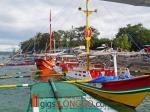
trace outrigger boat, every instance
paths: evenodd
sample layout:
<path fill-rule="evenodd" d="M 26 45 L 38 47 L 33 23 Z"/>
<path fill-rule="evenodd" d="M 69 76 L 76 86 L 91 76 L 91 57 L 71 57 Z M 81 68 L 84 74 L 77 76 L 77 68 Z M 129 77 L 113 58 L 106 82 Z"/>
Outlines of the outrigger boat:
<path fill-rule="evenodd" d="M 97 75 L 95 71 L 92 74 L 91 70 L 88 71 L 84 69 L 81 70 L 81 67 L 79 67 L 75 69 L 71 73 L 71 71 L 66 75 L 67 79 L 68 77 L 74 79 L 74 81 L 69 81 L 67 82 L 72 82 L 74 83 L 82 89 L 88 92 L 107 99 L 117 102 L 133 107 L 137 107 L 144 99 L 149 93 L 150 91 L 150 75 L 146 75 L 134 77 L 130 75 L 129 70 L 127 69 L 124 70 L 124 75 L 120 75 L 118 76 L 117 66 L 116 57 L 116 53 L 113 54 L 114 60 L 114 72 L 109 71 L 108 73 L 107 72 L 105 69 L 103 72 L 101 68 L 101 70 L 97 70 Z M 109 75 L 106 75 L 108 74 L 109 72 Z M 111 75 L 112 74 L 114 75 Z"/>
<path fill-rule="evenodd" d="M 86 83 L 76 83 L 80 88 L 88 92 L 110 100 L 124 104 L 135 108 L 136 107 L 140 104 L 149 93 L 150 91 L 150 76 L 142 76 L 140 77 L 133 78 L 131 79 L 127 79 L 115 81 L 99 82 L 97 80 L 94 84 L 94 81 Z"/>
<path fill-rule="evenodd" d="M 97 70 L 97 74 L 94 69 L 94 72 L 90 72 L 93 70 L 86 71 L 88 70 L 82 69 L 81 71 L 81 67 L 79 67 L 75 69 L 71 73 L 71 71 L 65 76 L 74 79 L 74 81 L 67 81 L 73 83 L 74 83 L 82 89 L 97 96 L 98 96 L 117 102 L 133 107 L 137 107 L 144 99 L 149 93 L 150 89 L 150 77 L 149 75 L 145 75 L 136 77 L 131 76 L 128 69 L 125 69 L 124 71 L 124 75 L 120 75 L 118 76 L 117 66 L 116 57 L 116 53 L 114 53 L 114 70 L 113 72 L 105 69 L 106 70 L 100 69 L 102 70 Z"/>
<path fill-rule="evenodd" d="M 54 70 L 53 66 L 54 67 L 56 63 L 55 62 L 56 60 L 55 59 L 58 54 L 59 53 L 52 53 L 52 38 L 51 23 L 51 10 L 50 13 L 50 43 L 49 41 L 50 45 L 50 50 L 49 48 L 50 52 L 49 53 L 51 54 L 47 55 L 49 54 L 38 54 L 34 55 L 38 58 L 35 59 L 36 65 L 39 71 L 40 69 L 41 72 L 41 80 L 46 81 L 48 81 L 51 76 L 50 75 L 51 74 L 55 74 L 56 76 L 57 72 Z M 45 77 L 43 77 L 42 75 L 48 75 L 50 76 L 48 77 L 43 76 Z M 59 77 L 59 73 L 57 76 Z"/>
<path fill-rule="evenodd" d="M 50 74 L 57 74 L 57 73 L 54 69 L 53 67 L 55 66 L 55 63 L 53 59 L 51 58 L 50 58 L 46 60 L 42 59 L 36 59 L 35 62 L 36 60 L 36 65 L 38 69 L 39 71 L 40 69 L 40 75 L 41 73 L 40 79 L 44 81 L 48 81 L 50 77 Z M 43 75 L 49 75 L 49 77 L 41 76 Z"/>
<path fill-rule="evenodd" d="M 75 74 L 71 76 L 74 77 L 75 81 L 73 82 L 82 89 L 88 92 L 105 98 L 113 101 L 117 102 L 133 107 L 137 107 L 144 99 L 149 93 L 150 91 L 150 77 L 149 75 L 145 75 L 136 77 L 134 77 L 128 74 L 122 75 L 116 76 L 118 75 L 112 76 L 100 76 L 96 75 L 97 78 L 94 79 L 94 77 L 89 71 L 84 71 L 78 70 L 78 71 L 71 72 L 70 77 L 72 73 L 73 74 Z M 92 79 L 94 80 L 86 80 L 88 79 Z M 115 74 L 117 73 L 117 70 L 114 71 L 116 71 Z M 80 79 L 81 80 L 76 80 L 76 79 Z"/>
<path fill-rule="evenodd" d="M 131 76 L 128 69 L 126 69 L 124 76 L 118 76 L 117 65 L 116 52 L 114 52 L 112 53 L 114 61 L 114 69 L 112 75 L 114 72 L 114 75 L 106 76 L 105 72 L 99 71 L 94 77 L 90 70 L 89 65 L 90 65 L 89 58 L 89 47 L 91 35 L 90 27 L 88 25 L 88 15 L 95 11 L 93 11 L 89 10 L 88 7 L 89 0 L 86 0 L 86 10 L 82 10 L 80 7 L 79 10 L 83 11 L 86 15 L 86 25 L 85 32 L 87 51 L 87 67 L 86 71 L 85 69 L 81 71 L 80 69 L 77 69 L 72 72 L 70 72 L 70 75 L 68 74 L 70 76 L 74 77 L 76 79 L 81 79 L 80 83 L 74 83 L 82 89 L 88 92 L 104 98 L 130 106 L 135 108 L 136 107 L 140 104 L 149 93 L 150 91 L 150 76 L 146 76 L 134 77 Z M 85 84 L 85 81 L 83 79 L 91 79 L 91 81 L 87 81 Z M 99 76 L 98 78 L 98 74 L 102 74 Z M 77 67 L 80 68 L 82 67 Z"/>
<path fill-rule="evenodd" d="M 99 88 L 96 86 L 91 86 L 84 84 L 80 84 L 82 83 L 78 84 L 77 84 L 80 88 L 92 94 L 94 94 L 107 99 L 117 102 L 130 106 L 136 108 L 144 99 L 149 93 L 150 91 L 150 86 L 148 87 L 137 88 L 125 90 L 107 90 L 100 88 Z"/>
<path fill-rule="evenodd" d="M 75 85 L 67 83 L 62 82 L 58 82 L 48 81 L 50 82 L 45 82 L 36 84 L 32 86 L 31 87 L 31 91 L 29 104 L 26 108 L 25 111 L 28 112 L 46 112 L 50 111 L 55 112 L 92 112 L 90 111 L 99 112 L 117 112 L 109 107 L 108 111 L 101 107 L 96 107 L 93 102 L 94 102 L 94 99 L 89 99 L 89 95 L 88 95 L 76 87 Z"/>

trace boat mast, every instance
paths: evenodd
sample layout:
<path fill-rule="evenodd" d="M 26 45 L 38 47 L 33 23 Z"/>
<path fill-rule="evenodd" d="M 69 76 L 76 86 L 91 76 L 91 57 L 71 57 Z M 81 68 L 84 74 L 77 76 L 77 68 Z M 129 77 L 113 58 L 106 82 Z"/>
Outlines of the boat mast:
<path fill-rule="evenodd" d="M 51 54 L 52 48 L 52 37 L 51 24 L 51 9 L 50 12 L 50 50 L 49 48 Z"/>
<path fill-rule="evenodd" d="M 86 46 L 87 58 L 87 65 L 86 66 L 87 70 L 90 70 L 90 61 L 89 57 L 90 51 L 90 45 L 91 35 L 92 31 L 89 25 L 89 17 L 93 12 L 97 12 L 97 10 L 96 9 L 92 11 L 93 10 L 89 10 L 88 6 L 89 4 L 89 0 L 86 0 L 86 9 L 84 10 L 83 11 L 81 7 L 79 7 L 79 10 L 85 13 L 86 17 L 86 26 L 84 30 L 86 42 Z"/>
<path fill-rule="evenodd" d="M 52 44 L 54 44 L 53 49 L 54 49 L 54 53 L 56 53 L 56 41 L 57 40 L 53 39 L 54 43 Z"/>
<path fill-rule="evenodd" d="M 35 51 L 36 47 L 36 38 L 34 36 L 34 43 L 33 54 L 36 54 L 36 49 Z"/>

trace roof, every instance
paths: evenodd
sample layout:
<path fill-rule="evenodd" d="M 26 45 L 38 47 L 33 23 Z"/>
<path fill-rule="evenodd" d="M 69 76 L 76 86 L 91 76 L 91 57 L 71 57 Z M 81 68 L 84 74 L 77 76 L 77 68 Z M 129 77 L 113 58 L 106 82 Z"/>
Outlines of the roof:
<path fill-rule="evenodd" d="M 32 86 L 31 91 L 31 95 L 33 94 L 38 95 L 39 99 L 39 103 L 38 104 L 39 108 L 39 112 L 74 112 L 102 112 L 100 108 L 98 108 L 90 102 L 88 100 L 86 103 L 87 106 L 85 106 L 81 105 L 85 102 L 85 98 L 82 96 L 84 96 L 88 95 L 76 87 L 75 85 L 69 83 L 61 82 L 56 82 L 50 84 L 47 82 L 42 82 L 44 83 L 39 83 Z M 33 112 L 32 109 L 31 104 L 27 104 L 29 105 L 25 105 L 25 108 L 26 112 Z M 51 84 L 53 85 L 57 93 L 57 98 L 55 98 L 53 91 L 51 87 Z M 92 107 L 88 108 L 90 107 L 86 107 L 90 105 Z M 59 106 L 56 105 L 60 105 L 60 109 Z M 31 103 L 30 101 L 29 103 Z M 76 103 L 77 101 L 77 105 Z M 70 103 L 71 102 L 73 103 Z"/>
<path fill-rule="evenodd" d="M 121 3 L 133 5 L 138 6 L 148 6 L 149 8 L 150 4 L 150 0 L 101 0 L 103 1 L 107 1 L 112 2 Z"/>

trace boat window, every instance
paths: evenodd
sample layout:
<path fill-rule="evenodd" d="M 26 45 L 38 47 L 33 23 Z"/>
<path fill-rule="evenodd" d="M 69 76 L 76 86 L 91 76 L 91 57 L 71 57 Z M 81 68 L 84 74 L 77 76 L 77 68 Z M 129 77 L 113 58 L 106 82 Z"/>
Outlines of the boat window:
<path fill-rule="evenodd" d="M 83 73 L 86 73 L 86 71 L 83 71 Z"/>
<path fill-rule="evenodd" d="M 86 77 L 86 75 L 83 75 L 83 77 Z"/>

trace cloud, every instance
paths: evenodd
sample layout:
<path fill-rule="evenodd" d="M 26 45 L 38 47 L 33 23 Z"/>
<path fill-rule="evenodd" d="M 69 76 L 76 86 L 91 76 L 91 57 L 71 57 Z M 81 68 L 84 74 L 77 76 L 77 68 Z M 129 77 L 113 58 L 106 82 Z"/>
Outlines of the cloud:
<path fill-rule="evenodd" d="M 49 32 L 49 14 L 50 8 L 52 11 L 52 29 L 55 30 L 60 30 L 58 29 L 66 30 L 71 29 L 72 25 L 75 27 L 81 26 L 85 25 L 85 18 L 84 14 L 78 11 L 78 7 L 80 6 L 85 9 L 85 1 L 83 0 L 49 0 L 0 0 L 0 43 L 5 43 L 9 41 L 10 44 L 17 44 L 22 41 L 26 40 L 32 37 L 38 32 Z M 145 27 L 150 28 L 149 20 L 150 16 L 150 8 L 148 7 L 137 7 L 130 5 L 114 3 L 98 0 L 90 0 L 90 7 L 93 11 L 95 8 L 99 10 L 98 11 L 97 13 L 91 15 L 90 20 L 90 24 L 96 28 L 100 31 L 100 37 L 106 37 L 113 38 L 118 31 L 118 28 L 123 27 L 124 27 L 128 24 L 136 24 L 140 23 L 144 24 Z"/>

